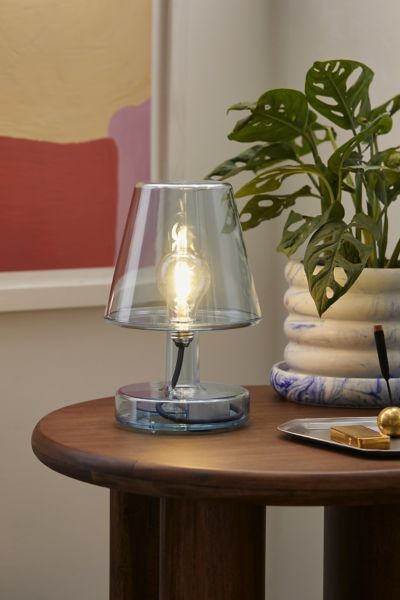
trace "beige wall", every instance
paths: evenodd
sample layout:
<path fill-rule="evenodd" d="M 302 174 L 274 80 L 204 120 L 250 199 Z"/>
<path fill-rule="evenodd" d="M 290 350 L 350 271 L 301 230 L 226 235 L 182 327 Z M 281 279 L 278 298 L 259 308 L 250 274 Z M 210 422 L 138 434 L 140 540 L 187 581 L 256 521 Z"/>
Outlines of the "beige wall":
<path fill-rule="evenodd" d="M 113 394 L 120 384 L 159 377 L 164 371 L 164 338 L 162 334 L 123 330 L 103 322 L 101 308 L 7 313 L 0 315 L 0 343 L 2 404 L 1 469 L 2 495 L 0 517 L 3 542 L 0 546 L 0 597 L 9 600 L 106 600 L 108 592 L 108 492 L 64 477 L 49 470 L 36 460 L 30 449 L 30 435 L 36 421 L 44 414 L 66 404 Z M 168 173 L 171 177 L 201 177 L 217 162 L 233 150 L 224 138 L 230 126 L 225 117 L 226 106 L 242 95 L 245 88 L 252 95 L 261 93 L 263 84 L 255 74 L 265 67 L 262 48 L 267 16 L 264 1 L 256 2 L 254 15 L 249 14 L 244 2 L 231 2 L 232 14 L 229 24 L 218 7 L 213 9 L 215 20 L 211 19 L 211 3 L 204 4 L 204 11 L 190 14 L 190 25 L 185 34 L 188 45 L 196 30 L 196 18 L 201 17 L 207 30 L 204 38 L 191 45 L 190 58 L 196 61 L 195 70 L 186 77 L 196 96 L 196 102 L 185 107 L 184 113 L 175 107 L 181 139 L 185 144 L 185 161 L 171 134 Z M 282 355 L 278 344 L 270 342 L 275 326 L 273 291 L 272 261 L 265 261 L 266 250 L 276 234 L 260 231 L 248 239 L 249 252 L 265 317 L 260 326 L 243 330 L 204 334 L 201 340 L 201 366 L 203 375 L 211 380 L 244 383 L 265 383 L 270 363 Z M 232 56 L 239 36 L 248 49 L 239 60 L 241 72 L 247 72 L 246 61 L 258 61 L 258 68 L 243 81 L 229 77 L 225 65 L 231 61 L 223 45 L 229 41 Z M 181 9 L 186 10 L 184 2 L 173 2 L 173 24 L 182 23 Z M 201 61 L 202 54 L 211 65 L 214 53 L 218 56 L 213 72 L 208 76 Z M 210 123 L 205 133 L 201 131 L 201 122 Z M 253 48 L 251 40 L 260 39 L 259 45 Z M 244 358 L 250 351 L 253 358 L 251 362 Z M 200 94 L 205 94 L 206 102 L 202 103 Z"/>
<path fill-rule="evenodd" d="M 398 58 L 400 51 L 400 40 L 398 29 L 400 6 L 397 0 L 383 0 L 378 3 L 373 0 L 269 0 L 269 14 L 268 29 L 271 87 L 291 87 L 302 89 L 306 70 L 316 60 L 326 60 L 332 58 L 351 58 L 367 63 L 376 73 L 371 89 L 373 102 L 378 104 L 400 92 L 400 72 Z M 320 600 L 322 596 L 322 509 L 279 509 L 270 509 L 271 538 L 270 550 L 267 556 L 269 600 Z M 400 234 L 400 202 L 392 209 L 390 217 L 391 245 Z M 400 144 L 400 116 L 396 115 L 394 130 L 386 137 L 387 146 Z"/>
<path fill-rule="evenodd" d="M 64 404 L 111 394 L 119 384 L 151 378 L 162 373 L 164 344 L 161 334 L 122 330 L 103 323 L 100 308 L 8 314 L 0 315 L 0 355 L 2 370 L 1 500 L 0 597 L 9 600 L 107 600 L 107 491 L 70 480 L 46 469 L 32 456 L 29 443 L 31 430 L 40 416 Z M 400 48 L 397 25 L 400 10 L 396 0 L 380 2 L 379 11 L 372 0 L 338 1 L 334 4 L 327 0 L 253 0 L 195 1 L 173 0 L 172 99 L 169 109 L 168 161 L 164 172 L 172 177 L 201 177 L 215 164 L 236 150 L 224 137 L 235 117 L 225 117 L 225 108 L 239 99 L 253 99 L 268 86 L 301 85 L 305 68 L 315 59 L 341 55 L 365 60 L 379 72 L 377 100 L 400 90 L 397 60 Z M 264 316 L 263 324 L 251 329 L 202 335 L 202 371 L 208 379 L 249 383 L 265 383 L 269 366 L 282 355 L 281 260 L 273 251 L 279 234 L 275 222 L 245 235 Z M 268 600 L 321 600 L 321 511 L 317 509 L 269 509 L 268 523 Z M 182 55 L 179 44 L 187 48 Z"/>

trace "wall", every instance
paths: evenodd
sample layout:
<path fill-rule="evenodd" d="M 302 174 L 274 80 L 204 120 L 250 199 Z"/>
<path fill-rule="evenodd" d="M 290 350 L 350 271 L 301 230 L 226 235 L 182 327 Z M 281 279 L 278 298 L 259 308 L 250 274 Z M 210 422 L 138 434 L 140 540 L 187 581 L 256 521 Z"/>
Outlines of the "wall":
<path fill-rule="evenodd" d="M 160 334 L 117 329 L 103 323 L 101 308 L 1 314 L 0 356 L 2 368 L 1 502 L 0 597 L 9 600 L 107 600 L 108 491 L 62 477 L 42 466 L 31 454 L 29 439 L 32 428 L 39 417 L 61 405 L 111 394 L 121 384 L 162 374 L 164 344 Z M 397 62 L 400 46 L 396 28 L 400 11 L 396 1 L 381 1 L 378 10 L 372 0 L 338 1 L 333 5 L 327 0 L 254 0 L 250 1 L 172 0 L 172 56 L 176 62 L 171 71 L 173 95 L 166 108 L 172 126 L 166 139 L 168 147 L 164 174 L 174 177 L 200 177 L 237 149 L 225 137 L 235 118 L 225 116 L 226 107 L 237 100 L 254 98 L 268 87 L 283 85 L 301 86 L 305 69 L 315 59 L 341 55 L 364 60 L 377 70 L 376 100 L 395 94 L 400 87 Z M 273 251 L 280 233 L 276 223 L 270 223 L 246 235 L 249 254 L 264 315 L 263 323 L 255 328 L 202 335 L 202 371 L 209 379 L 248 383 L 265 383 L 269 366 L 282 355 L 283 339 L 280 331 L 283 314 L 280 297 L 284 286 L 280 266 L 285 263 Z M 321 600 L 321 511 L 317 509 L 274 509 L 268 511 L 268 600 Z M 244 360 L 251 349 L 252 361 Z"/>
<path fill-rule="evenodd" d="M 372 89 L 372 99 L 377 104 L 400 92 L 400 79 L 397 59 L 400 47 L 397 24 L 400 10 L 397 0 L 385 0 L 378 6 L 371 0 L 335 0 L 277 0 L 244 2 L 240 0 L 220 2 L 190 0 L 186 2 L 172 1 L 171 96 L 168 114 L 170 126 L 166 156 L 168 176 L 180 178 L 196 178 L 244 147 L 225 140 L 239 113 L 226 116 L 226 108 L 237 101 L 254 100 L 268 88 L 289 87 L 303 89 L 305 73 L 315 60 L 345 57 L 365 62 L 377 72 Z M 316 508 L 267 508 L 267 600 L 319 600 L 322 596 L 323 510 Z M 241 365 L 243 381 L 247 381 L 247 368 L 257 369 L 253 382 L 264 382 L 269 366 L 281 357 L 284 343 L 281 328 L 284 316 L 280 302 L 284 285 L 281 268 L 286 262 L 274 252 L 283 220 L 268 223 L 245 234 L 246 241 L 264 316 L 262 324 L 236 340 L 248 349 L 253 347 L 254 365 Z M 399 206 L 391 212 L 392 237 L 399 234 Z M 398 143 L 399 126 L 387 139 L 388 145 Z"/>
<path fill-rule="evenodd" d="M 102 322 L 101 308 L 41 311 L 0 315 L 0 342 L 2 405 L 1 469 L 2 477 L 0 571 L 0 597 L 15 600 L 26 598 L 33 600 L 105 600 L 108 595 L 108 491 L 68 479 L 49 470 L 36 460 L 30 449 L 30 435 L 35 424 L 42 415 L 63 405 L 91 398 L 111 395 L 120 384 L 158 377 L 163 371 L 164 340 L 162 334 L 123 330 Z M 185 147 L 186 160 L 180 150 L 173 154 L 171 137 L 169 173 L 172 177 L 201 177 L 219 160 L 232 151 L 224 137 L 230 126 L 225 117 L 226 106 L 241 96 L 246 85 L 251 95 L 261 92 L 265 82 L 249 74 L 244 82 L 228 76 L 229 57 L 222 43 L 230 42 L 229 54 L 233 57 L 239 36 L 247 48 L 240 61 L 240 71 L 246 72 L 246 61 L 258 61 L 257 72 L 265 69 L 263 41 L 267 16 L 264 2 L 259 0 L 251 16 L 243 2 L 231 2 L 229 23 L 220 7 L 205 2 L 203 11 L 188 14 L 190 26 L 181 29 L 179 35 L 193 36 L 191 56 L 196 63 L 187 82 L 196 86 L 197 102 L 187 108 L 179 132 L 190 141 Z M 249 251 L 265 316 L 263 324 L 255 328 L 202 335 L 201 371 L 208 379 L 230 382 L 265 383 L 270 363 L 282 355 L 278 344 L 269 342 L 274 336 L 275 304 L 272 300 L 272 265 L 265 259 L 270 237 L 276 237 L 272 228 L 249 238 Z M 201 60 L 202 53 L 216 63 L 208 75 Z M 203 21 L 201 40 L 194 36 L 198 18 Z M 172 26 L 183 25 L 179 10 L 173 15 Z M 242 358 L 250 348 L 254 359 L 250 364 Z M 174 8 L 183 9 L 186 2 L 173 2 Z M 207 123 L 207 135 L 201 132 L 201 122 Z M 259 46 L 252 48 L 253 39 L 260 39 Z M 211 11 L 216 21 L 211 21 Z"/>
<path fill-rule="evenodd" d="M 270 82 L 272 87 L 292 87 L 302 90 L 305 72 L 315 60 L 326 60 L 332 58 L 351 58 L 365 63 L 375 71 L 375 77 L 371 87 L 371 96 L 373 104 L 377 105 L 400 92 L 400 76 L 398 62 L 400 43 L 397 24 L 400 16 L 400 4 L 395 0 L 384 0 L 378 4 L 372 0 L 337 0 L 333 2 L 326 0 L 270 0 L 269 29 Z M 279 537 L 274 538 L 276 552 L 270 552 L 267 560 L 271 571 L 277 575 L 270 580 L 270 600 L 286 600 L 293 597 L 305 600 L 322 598 L 321 564 L 322 542 L 322 515 L 319 509 L 310 509 L 307 513 L 307 519 L 302 524 L 295 511 L 288 509 L 278 509 L 273 527 Z M 390 210 L 390 248 L 397 240 L 400 230 L 400 202 Z M 399 144 L 400 118 L 396 115 L 393 129 L 386 139 L 387 146 Z M 292 540 L 298 535 L 299 551 L 293 558 Z M 292 567 L 285 577 L 286 566 L 289 561 Z"/>
<path fill-rule="evenodd" d="M 249 11 L 249 4 L 236 0 L 217 4 L 210 0 L 200 3 L 192 0 L 184 3 L 172 2 L 170 53 L 170 95 L 167 113 L 168 134 L 166 174 L 171 178 L 186 179 L 202 177 L 219 163 L 243 149 L 243 145 L 230 142 L 225 138 L 238 118 L 238 113 L 226 115 L 227 107 L 238 101 L 255 99 L 269 87 L 274 87 L 274 68 L 270 26 L 272 2 L 253 0 Z M 285 287 L 282 272 L 285 261 L 274 251 L 279 240 L 280 230 L 276 222 L 270 222 L 246 234 L 245 238 L 263 314 L 263 322 L 254 329 L 232 333 L 232 344 L 236 340 L 239 356 L 230 351 L 231 380 L 255 383 L 267 383 L 269 366 L 282 358 L 284 340 L 281 329 L 284 317 L 281 298 Z M 286 600 L 294 596 L 310 600 L 317 600 L 321 597 L 322 579 L 314 574 L 322 571 L 322 510 L 305 508 L 287 509 L 273 507 L 267 509 L 267 600 Z M 203 348 L 207 347 L 207 356 L 215 356 L 215 347 L 211 345 L 211 336 L 204 336 Z M 218 352 L 226 354 L 228 339 L 222 335 Z M 240 361 L 240 353 L 244 356 L 252 356 L 252 363 Z M 303 541 L 307 537 L 308 541 L 307 555 L 303 551 Z M 223 377 L 219 364 L 215 376 Z"/>

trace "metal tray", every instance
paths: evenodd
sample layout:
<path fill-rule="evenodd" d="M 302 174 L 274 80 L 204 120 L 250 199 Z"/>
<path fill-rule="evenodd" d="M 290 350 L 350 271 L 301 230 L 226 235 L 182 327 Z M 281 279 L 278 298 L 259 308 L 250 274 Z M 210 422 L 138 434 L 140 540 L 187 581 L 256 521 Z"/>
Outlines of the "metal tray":
<path fill-rule="evenodd" d="M 294 438 L 297 438 L 314 443 L 318 443 L 365 456 L 393 457 L 400 456 L 400 438 L 391 438 L 391 449 L 370 449 L 358 448 L 335 442 L 330 439 L 330 428 L 334 426 L 347 425 L 363 425 L 379 432 L 376 417 L 348 417 L 346 418 L 311 418 L 295 419 L 284 423 L 278 426 L 278 430 Z"/>

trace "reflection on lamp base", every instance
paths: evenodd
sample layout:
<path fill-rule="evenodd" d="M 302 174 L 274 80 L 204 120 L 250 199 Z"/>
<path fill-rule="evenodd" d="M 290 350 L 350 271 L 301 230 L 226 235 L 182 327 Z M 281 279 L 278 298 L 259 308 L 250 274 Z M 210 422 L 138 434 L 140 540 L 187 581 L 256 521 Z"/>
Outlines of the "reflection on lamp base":
<path fill-rule="evenodd" d="M 115 397 L 116 415 L 117 422 L 124 427 L 157 433 L 178 433 L 221 431 L 239 428 L 247 423 L 249 416 L 249 393 L 245 388 L 235 385 L 212 383 L 203 383 L 197 387 L 187 386 L 178 386 L 168 394 L 165 383 L 155 382 L 126 385 L 118 390 Z"/>

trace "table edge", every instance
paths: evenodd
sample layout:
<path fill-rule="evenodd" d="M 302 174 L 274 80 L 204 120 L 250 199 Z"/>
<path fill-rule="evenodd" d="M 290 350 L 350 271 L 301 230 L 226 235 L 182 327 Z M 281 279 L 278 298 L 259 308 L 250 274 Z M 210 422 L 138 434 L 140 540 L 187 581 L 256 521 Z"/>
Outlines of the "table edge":
<path fill-rule="evenodd" d="M 357 471 L 345 473 L 349 483 L 353 481 L 357 486 L 348 486 L 338 489 L 333 485 L 340 473 L 326 473 L 282 472 L 280 477 L 274 472 L 270 474 L 253 472 L 248 478 L 242 471 L 228 473 L 222 471 L 165 466 L 141 461 L 123 461 L 75 449 L 68 448 L 49 438 L 41 430 L 42 418 L 32 432 L 32 448 L 35 455 L 44 465 L 61 474 L 88 483 L 141 495 L 229 500 L 234 500 L 266 505 L 307 506 L 392 504 L 400 503 L 400 477 L 391 477 L 393 471 L 369 471 L 367 477 L 364 473 Z M 368 478 L 368 484 L 363 489 L 359 484 Z M 212 485 L 217 474 L 218 486 Z M 302 486 L 301 491 L 296 484 L 301 480 Z M 315 488 L 315 483 L 318 479 L 319 490 Z M 246 486 L 242 485 L 244 476 Z M 371 489 L 371 481 L 375 482 Z M 286 479 L 290 476 L 290 482 Z"/>

